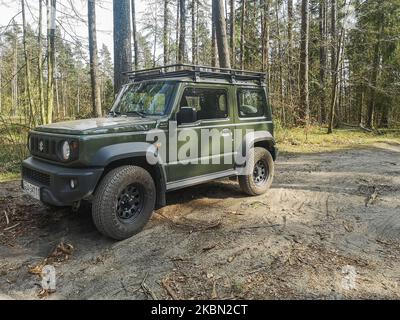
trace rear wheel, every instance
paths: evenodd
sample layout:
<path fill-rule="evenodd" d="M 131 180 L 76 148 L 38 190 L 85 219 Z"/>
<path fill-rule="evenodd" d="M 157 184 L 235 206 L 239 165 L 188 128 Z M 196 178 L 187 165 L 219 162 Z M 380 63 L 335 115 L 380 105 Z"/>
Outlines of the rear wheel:
<path fill-rule="evenodd" d="M 249 155 L 246 161 L 250 167 L 249 174 L 247 175 L 239 175 L 239 183 L 242 191 L 252 196 L 264 194 L 271 186 L 274 174 L 274 164 L 273 159 L 269 151 L 263 148 L 259 147 L 255 147 L 249 151 Z"/>
<path fill-rule="evenodd" d="M 151 176 L 145 169 L 135 166 L 122 166 L 111 171 L 103 178 L 94 196 L 92 208 L 92 214 L 93 220 L 98 230 L 105 235 L 117 240 L 122 240 L 130 237 L 142 230 L 150 218 L 155 206 L 156 190 L 154 182 Z"/>

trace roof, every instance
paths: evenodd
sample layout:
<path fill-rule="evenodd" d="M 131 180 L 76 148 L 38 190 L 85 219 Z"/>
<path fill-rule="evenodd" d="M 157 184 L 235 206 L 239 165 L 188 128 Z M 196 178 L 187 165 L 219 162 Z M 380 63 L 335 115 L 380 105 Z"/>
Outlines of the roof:
<path fill-rule="evenodd" d="M 133 82 L 149 80 L 161 79 L 190 80 L 196 82 L 207 82 L 219 80 L 223 80 L 223 82 L 265 85 L 266 73 L 262 72 L 249 71 L 214 67 L 185 64 L 175 64 L 147 69 L 125 72 Z"/>

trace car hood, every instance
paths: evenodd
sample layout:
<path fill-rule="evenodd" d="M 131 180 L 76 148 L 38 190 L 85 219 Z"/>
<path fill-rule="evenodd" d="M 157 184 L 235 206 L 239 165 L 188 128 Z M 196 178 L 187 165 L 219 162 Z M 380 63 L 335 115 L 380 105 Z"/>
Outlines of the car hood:
<path fill-rule="evenodd" d="M 114 133 L 122 132 L 141 131 L 147 131 L 155 127 L 156 123 L 155 120 L 136 117 L 109 117 L 105 118 L 95 118 L 61 122 L 40 126 L 35 129 L 35 131 L 61 134 L 84 135 Z"/>

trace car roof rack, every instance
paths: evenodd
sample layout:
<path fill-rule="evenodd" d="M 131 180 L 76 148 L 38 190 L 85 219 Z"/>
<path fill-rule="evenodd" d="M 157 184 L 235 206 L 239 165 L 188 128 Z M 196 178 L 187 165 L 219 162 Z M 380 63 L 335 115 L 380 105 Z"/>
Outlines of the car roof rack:
<path fill-rule="evenodd" d="M 139 81 L 159 79 L 181 78 L 190 77 L 196 82 L 207 79 L 220 79 L 227 80 L 232 83 L 238 81 L 259 82 L 260 85 L 265 85 L 266 73 L 262 72 L 249 71 L 233 69 L 215 67 L 186 64 L 173 64 L 169 65 L 134 71 L 124 72 L 124 74 L 128 75 L 130 80 L 135 81 L 133 82 Z"/>

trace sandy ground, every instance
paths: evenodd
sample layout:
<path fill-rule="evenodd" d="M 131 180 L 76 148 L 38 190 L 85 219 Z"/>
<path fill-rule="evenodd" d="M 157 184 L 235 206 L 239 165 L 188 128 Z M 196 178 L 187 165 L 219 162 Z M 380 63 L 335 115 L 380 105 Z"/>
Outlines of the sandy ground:
<path fill-rule="evenodd" d="M 400 144 L 379 143 L 368 148 L 306 155 L 282 155 L 276 163 L 276 174 L 272 189 L 265 195 L 253 198 L 242 195 L 235 181 L 224 180 L 190 188 L 169 194 L 167 206 L 157 211 L 143 232 L 123 242 L 114 242 L 99 235 L 91 221 L 90 208 L 86 205 L 77 214 L 65 209 L 57 210 L 48 209 L 21 193 L 17 182 L 0 184 L 0 299 L 12 298 L 39 299 L 40 276 L 29 272 L 30 268 L 41 265 L 46 257 L 50 257 L 46 262 L 54 265 L 57 273 L 57 290 L 47 299 L 150 299 L 154 298 L 169 299 L 288 299 L 400 298 Z M 51 254 L 60 243 L 73 245 L 73 252 L 62 251 Z"/>

